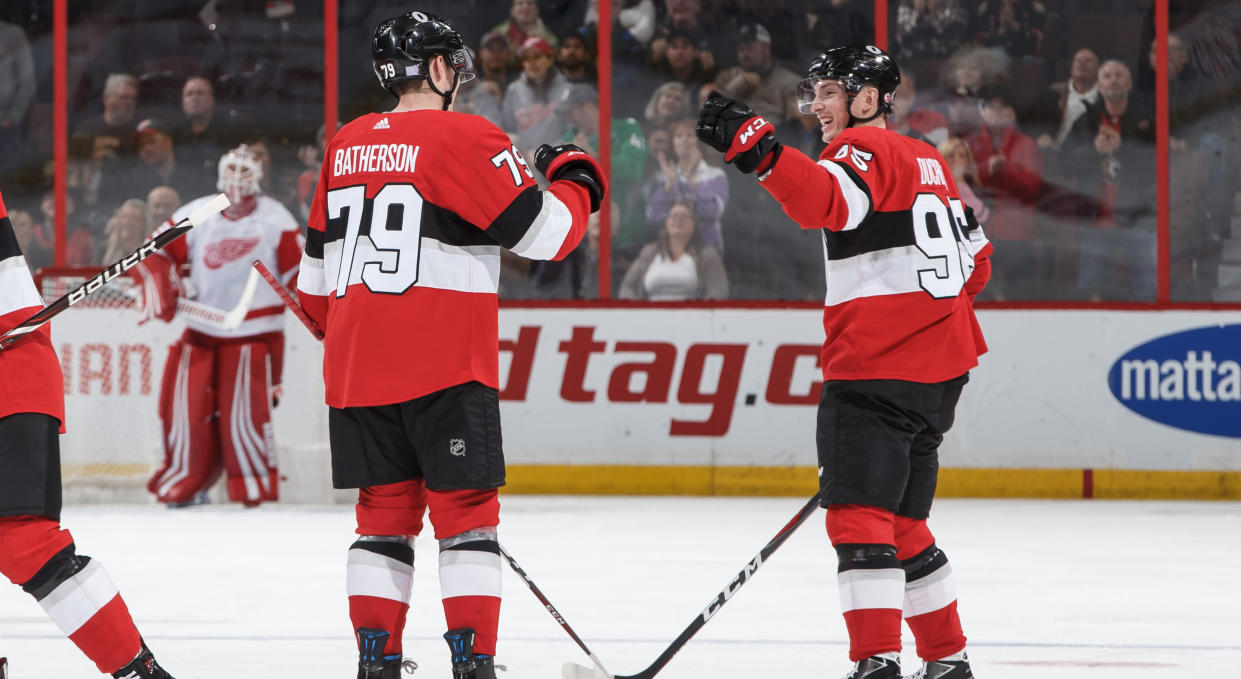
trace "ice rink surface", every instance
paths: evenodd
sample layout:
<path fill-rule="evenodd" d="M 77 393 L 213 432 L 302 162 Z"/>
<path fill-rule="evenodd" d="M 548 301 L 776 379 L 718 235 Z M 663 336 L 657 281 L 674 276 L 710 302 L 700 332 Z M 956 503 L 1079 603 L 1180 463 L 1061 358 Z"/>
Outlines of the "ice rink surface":
<path fill-rule="evenodd" d="M 940 500 L 930 523 L 954 567 L 970 654 L 978 679 L 1241 677 L 1241 503 L 970 500 Z M 83 552 L 103 561 L 160 661 L 179 679 L 354 679 L 356 660 L 344 592 L 345 552 L 352 540 L 353 514 L 349 506 L 202 507 L 172 511 L 154 506 L 79 506 L 66 508 L 63 519 Z M 500 540 L 612 672 L 630 674 L 646 668 L 803 504 L 797 498 L 504 497 Z M 835 562 L 819 512 L 807 522 L 660 673 L 661 678 L 840 677 L 848 669 L 846 637 L 835 588 Z M 514 573 L 506 567 L 498 660 L 510 668 L 500 679 L 557 678 L 564 661 L 589 662 Z M 19 587 L 0 586 L 0 654 L 9 656 L 11 679 L 65 679 L 100 676 Z M 411 678 L 450 678 L 439 597 L 436 546 L 429 529 L 417 542 L 413 603 L 405 637 L 405 652 L 422 666 Z M 906 632 L 905 672 L 918 667 Z"/>

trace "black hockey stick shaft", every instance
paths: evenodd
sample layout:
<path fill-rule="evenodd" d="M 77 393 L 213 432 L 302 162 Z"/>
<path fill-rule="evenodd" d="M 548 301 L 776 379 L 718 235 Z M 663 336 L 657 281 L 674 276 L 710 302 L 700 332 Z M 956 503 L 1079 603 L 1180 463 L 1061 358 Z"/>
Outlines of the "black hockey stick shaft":
<path fill-rule="evenodd" d="M 216 198 L 187 217 L 96 274 L 79 286 L 14 327 L 0 337 L 0 350 L 6 348 L 22 336 L 34 330 L 135 266 L 189 231 L 194 225 L 217 213 L 230 203 L 221 193 Z"/>
<path fill-rule="evenodd" d="M 523 580 L 532 592 L 545 608 L 570 636 L 573 640 L 588 656 L 597 661 L 594 655 L 583 641 L 576 633 L 546 596 L 508 552 L 500 545 L 501 555 L 505 558 L 510 566 Z"/>
<path fill-rule="evenodd" d="M 708 605 L 650 666 L 638 673 L 631 675 L 615 675 L 615 679 L 649 679 L 655 676 L 672 658 L 736 593 L 747 582 L 751 579 L 763 564 L 787 539 L 800 526 L 819 508 L 822 496 L 822 490 L 813 496 L 801 509 L 798 514 L 781 529 L 739 573 L 725 588 L 714 597 Z"/>

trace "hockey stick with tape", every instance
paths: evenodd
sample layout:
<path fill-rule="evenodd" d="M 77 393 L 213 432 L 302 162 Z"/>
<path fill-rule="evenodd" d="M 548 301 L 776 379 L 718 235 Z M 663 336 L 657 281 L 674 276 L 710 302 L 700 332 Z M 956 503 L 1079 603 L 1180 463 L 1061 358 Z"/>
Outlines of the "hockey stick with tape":
<path fill-rule="evenodd" d="M 739 573 L 724 589 L 717 594 L 703 610 L 664 651 L 649 667 L 633 675 L 612 675 L 602 671 L 602 667 L 590 668 L 573 663 L 566 663 L 563 667 L 563 679 L 652 679 L 688 641 L 727 603 L 799 526 L 803 524 L 818 508 L 822 498 L 822 490 L 813 496 L 802 508 L 797 515 L 782 528 Z"/>
<path fill-rule="evenodd" d="M 324 337 L 324 332 L 309 316 L 284 285 L 280 283 L 268 268 L 259 260 L 254 260 L 252 264 L 254 268 L 277 294 L 285 304 L 303 324 L 316 339 L 322 341 Z"/>
<path fill-rule="evenodd" d="M 500 552 L 517 575 L 521 577 L 535 596 L 589 658 L 595 663 L 595 668 L 576 667 L 590 673 L 582 676 L 591 677 L 611 677 L 600 661 L 575 632 L 555 607 L 503 546 L 500 546 Z M 567 674 L 567 669 L 565 676 L 580 676 Z"/>
<path fill-rule="evenodd" d="M 13 328 L 0 337 L 0 350 L 5 349 L 22 336 L 34 330 L 124 273 L 186 233 L 192 228 L 218 213 L 231 204 L 225 194 L 219 194 L 187 217 L 92 277 Z"/>
<path fill-rule="evenodd" d="M 181 298 L 177 300 L 177 312 L 219 327 L 224 330 L 231 331 L 236 330 L 246 318 L 253 300 L 260 274 L 257 270 L 252 269 L 238 302 L 232 309 L 223 309 L 215 307 L 193 300 Z"/>

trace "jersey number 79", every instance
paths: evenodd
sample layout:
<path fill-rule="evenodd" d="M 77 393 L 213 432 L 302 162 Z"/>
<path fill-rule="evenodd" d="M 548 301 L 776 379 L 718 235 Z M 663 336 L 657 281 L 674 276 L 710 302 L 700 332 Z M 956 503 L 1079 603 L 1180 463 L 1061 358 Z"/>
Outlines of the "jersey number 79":
<path fill-rule="evenodd" d="M 351 283 L 362 282 L 372 293 L 402 294 L 418 281 L 423 198 L 411 184 L 389 184 L 382 187 L 373 198 L 366 199 L 366 185 L 344 187 L 327 191 L 326 256 L 334 240 L 340 243 L 340 258 L 325 257 L 326 272 L 331 279 L 331 264 L 339 264 L 335 273 L 336 297 L 344 297 Z"/>

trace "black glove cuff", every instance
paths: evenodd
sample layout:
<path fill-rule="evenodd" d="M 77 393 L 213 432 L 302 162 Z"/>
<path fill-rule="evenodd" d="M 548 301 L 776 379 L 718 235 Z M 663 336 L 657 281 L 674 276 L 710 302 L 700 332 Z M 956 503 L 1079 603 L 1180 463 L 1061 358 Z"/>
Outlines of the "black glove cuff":
<path fill-rule="evenodd" d="M 600 208 L 603 197 L 603 189 L 601 184 L 586 164 L 582 163 L 570 163 L 559 170 L 551 180 L 556 181 L 563 180 L 575 182 L 587 190 L 590 196 L 591 214 L 596 213 Z"/>
<path fill-rule="evenodd" d="M 740 154 L 733 159 L 732 164 L 743 173 L 750 174 L 756 171 L 761 166 L 768 155 L 774 153 L 778 155 L 782 149 L 782 144 L 772 135 L 768 134 L 758 141 L 754 147 L 744 153 Z"/>

